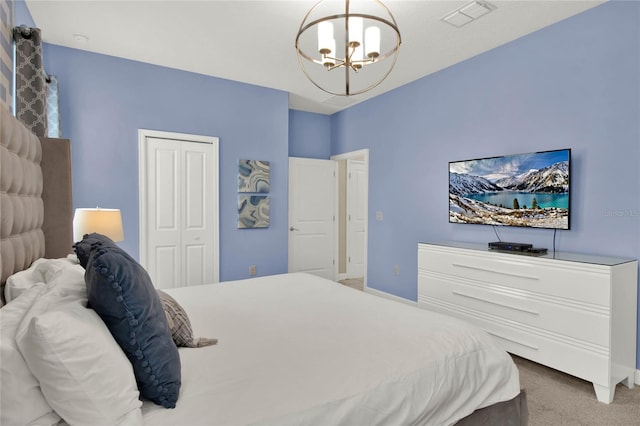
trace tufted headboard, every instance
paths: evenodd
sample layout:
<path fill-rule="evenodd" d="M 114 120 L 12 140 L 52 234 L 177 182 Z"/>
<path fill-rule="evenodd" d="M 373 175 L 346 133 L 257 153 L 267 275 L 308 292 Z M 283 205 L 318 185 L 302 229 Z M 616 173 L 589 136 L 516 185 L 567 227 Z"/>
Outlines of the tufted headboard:
<path fill-rule="evenodd" d="M 72 251 L 72 218 L 70 149 L 68 140 L 39 138 L 33 134 L 9 112 L 5 105 L 0 105 L 0 287 L 3 287 L 6 280 L 11 274 L 28 268 L 33 261 L 41 257 L 63 257 Z"/>

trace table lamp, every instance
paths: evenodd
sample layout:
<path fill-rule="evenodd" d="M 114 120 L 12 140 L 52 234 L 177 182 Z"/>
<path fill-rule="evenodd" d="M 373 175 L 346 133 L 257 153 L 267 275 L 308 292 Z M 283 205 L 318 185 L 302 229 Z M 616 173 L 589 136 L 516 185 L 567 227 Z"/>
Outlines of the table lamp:
<path fill-rule="evenodd" d="M 73 231 L 74 241 L 81 241 L 85 234 L 98 233 L 106 236 L 115 242 L 124 241 L 124 233 L 120 209 L 108 209 L 96 207 L 97 208 L 79 208 L 75 210 L 73 222 Z"/>

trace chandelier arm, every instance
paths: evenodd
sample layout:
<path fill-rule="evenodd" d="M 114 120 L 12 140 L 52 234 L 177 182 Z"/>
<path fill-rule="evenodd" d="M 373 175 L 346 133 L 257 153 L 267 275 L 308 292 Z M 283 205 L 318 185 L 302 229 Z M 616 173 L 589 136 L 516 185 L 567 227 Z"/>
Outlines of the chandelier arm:
<path fill-rule="evenodd" d="M 315 81 L 307 71 L 302 60 L 302 56 L 298 55 L 298 61 L 303 72 L 309 81 L 318 88 L 323 91 L 330 93 L 330 94 L 339 95 L 338 93 L 335 93 L 327 90 L 321 86 L 317 83 Z"/>
<path fill-rule="evenodd" d="M 327 70 L 327 71 L 331 71 L 338 68 L 343 67 L 345 66 L 345 62 L 341 60 L 336 60 L 336 62 L 340 62 L 328 67 Z"/>
<path fill-rule="evenodd" d="M 365 58 L 361 60 L 354 60 L 350 61 L 350 63 L 355 64 L 361 64 L 362 66 L 376 62 L 374 59 L 369 58 Z"/>

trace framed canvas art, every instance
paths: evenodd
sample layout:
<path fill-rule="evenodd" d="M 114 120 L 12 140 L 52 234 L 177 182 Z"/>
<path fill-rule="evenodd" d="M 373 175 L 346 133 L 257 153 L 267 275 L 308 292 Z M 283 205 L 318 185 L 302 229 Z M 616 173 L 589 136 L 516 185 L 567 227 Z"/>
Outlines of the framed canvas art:
<path fill-rule="evenodd" d="M 268 161 L 250 160 L 239 160 L 238 169 L 238 192 L 245 193 L 268 193 L 270 189 L 270 164 Z"/>
<path fill-rule="evenodd" d="M 264 195 L 238 195 L 238 228 L 242 229 L 251 228 L 265 228 L 269 227 L 270 221 L 270 212 L 269 197 Z"/>

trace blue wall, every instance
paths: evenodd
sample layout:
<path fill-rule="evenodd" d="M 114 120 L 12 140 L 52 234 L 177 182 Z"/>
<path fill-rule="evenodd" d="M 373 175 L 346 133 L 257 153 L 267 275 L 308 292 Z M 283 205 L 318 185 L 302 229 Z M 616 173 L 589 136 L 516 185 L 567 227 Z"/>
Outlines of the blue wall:
<path fill-rule="evenodd" d="M 572 204 L 571 231 L 558 231 L 556 243 L 559 250 L 633 258 L 640 258 L 640 69 L 640 2 L 610 2 L 508 44 L 355 106 L 332 116 L 332 155 L 366 148 L 370 149 L 368 281 L 370 287 L 414 300 L 417 296 L 416 251 L 418 241 L 454 240 L 486 243 L 497 239 L 491 226 L 448 224 L 448 161 L 561 148 L 572 148 Z M 503 240 L 529 242 L 542 247 L 552 247 L 553 231 L 518 228 L 499 228 Z M 375 222 L 375 211 L 384 212 L 384 222 Z M 393 275 L 393 264 L 400 266 L 400 276 Z"/>
<path fill-rule="evenodd" d="M 126 240 L 120 244 L 137 258 L 139 250 L 138 164 L 138 129 L 149 129 L 220 137 L 220 280 L 228 280 L 248 277 L 248 265 L 256 265 L 259 275 L 287 272 L 287 243 L 288 95 L 284 92 L 98 54 L 52 45 L 45 45 L 44 58 L 47 72 L 57 76 L 59 82 L 63 136 L 72 140 L 74 207 L 102 206 L 122 209 Z M 237 229 L 237 168 L 239 159 L 255 159 L 271 161 L 271 189 L 270 193 L 271 223 L 268 229 Z"/>
<path fill-rule="evenodd" d="M 295 110 L 289 110 L 289 156 L 296 157 L 323 159 L 329 159 L 331 155 L 330 151 L 331 125 L 331 118 L 326 115 L 306 112 Z"/>

